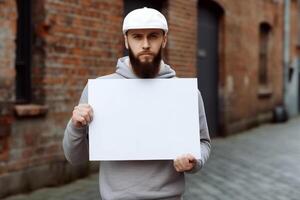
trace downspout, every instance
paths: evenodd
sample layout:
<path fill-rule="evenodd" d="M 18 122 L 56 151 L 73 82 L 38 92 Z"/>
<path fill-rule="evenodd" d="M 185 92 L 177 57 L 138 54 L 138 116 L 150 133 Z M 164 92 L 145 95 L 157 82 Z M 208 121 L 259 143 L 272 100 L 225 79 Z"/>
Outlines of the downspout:
<path fill-rule="evenodd" d="M 283 105 L 286 109 L 287 107 L 287 99 L 286 101 L 288 82 L 288 74 L 290 59 L 290 0 L 284 0 L 284 21 L 283 25 L 284 30 L 283 49 Z"/>
<path fill-rule="evenodd" d="M 283 84 L 282 91 L 282 97 L 283 101 L 281 105 L 277 105 L 274 109 L 273 114 L 274 122 L 284 122 L 288 120 L 288 114 L 287 95 L 288 79 L 289 61 L 290 51 L 289 53 L 290 41 L 290 0 L 284 0 L 284 11 L 283 16 L 284 14 L 283 25 L 283 63 L 282 61 L 283 68 L 282 79 L 283 77 L 282 84 Z"/>
<path fill-rule="evenodd" d="M 298 39 L 297 44 L 299 49 L 300 45 L 300 0 L 298 0 L 297 3 L 298 4 L 297 9 L 297 19 L 298 29 L 297 30 Z M 299 53 L 298 56 L 300 56 Z"/>
<path fill-rule="evenodd" d="M 298 65 L 298 115 L 300 112 L 300 0 L 298 0 L 297 3 L 298 7 L 297 5 L 297 26 L 298 24 L 297 33 L 298 38 L 297 45 L 297 49 Z"/>

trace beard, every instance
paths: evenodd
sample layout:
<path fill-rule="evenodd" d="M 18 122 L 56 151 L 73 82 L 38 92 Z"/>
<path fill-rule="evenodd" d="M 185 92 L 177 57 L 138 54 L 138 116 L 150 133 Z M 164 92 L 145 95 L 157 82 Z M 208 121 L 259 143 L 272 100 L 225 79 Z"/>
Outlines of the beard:
<path fill-rule="evenodd" d="M 140 78 L 154 78 L 158 75 L 162 58 L 162 47 L 160 47 L 159 52 L 155 55 L 156 54 L 151 54 L 154 56 L 152 61 L 149 61 L 141 62 L 138 57 L 140 55 L 139 53 L 136 57 L 133 53 L 129 45 L 128 50 L 128 52 L 130 60 L 131 65 L 135 74 Z M 147 52 L 141 52 L 144 53 L 149 53 Z"/>

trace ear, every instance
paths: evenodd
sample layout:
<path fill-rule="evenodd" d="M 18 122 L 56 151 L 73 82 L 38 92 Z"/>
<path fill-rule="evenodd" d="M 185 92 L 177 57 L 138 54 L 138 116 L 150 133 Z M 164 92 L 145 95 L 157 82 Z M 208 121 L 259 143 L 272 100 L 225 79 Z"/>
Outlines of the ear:
<path fill-rule="evenodd" d="M 129 47 L 128 43 L 128 39 L 126 34 L 124 34 L 124 40 L 126 49 L 128 49 L 128 45 Z"/>
<path fill-rule="evenodd" d="M 167 43 L 167 34 L 165 34 L 163 38 L 163 42 L 162 47 L 165 48 Z"/>

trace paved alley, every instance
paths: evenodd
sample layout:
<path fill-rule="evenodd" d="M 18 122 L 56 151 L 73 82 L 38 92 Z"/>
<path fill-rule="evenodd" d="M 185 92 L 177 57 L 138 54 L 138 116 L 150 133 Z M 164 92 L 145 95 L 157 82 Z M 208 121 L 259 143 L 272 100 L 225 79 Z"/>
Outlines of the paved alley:
<path fill-rule="evenodd" d="M 300 200 L 300 117 L 283 124 L 269 124 L 261 126 L 227 138 L 218 138 L 213 140 L 211 157 L 201 172 L 196 174 L 187 176 L 186 192 L 183 200 Z M 19 195 L 7 198 L 4 200 L 99 200 L 98 187 L 98 175 L 96 174 L 89 177 L 61 187 L 53 188 L 45 188 L 26 195 Z"/>
<path fill-rule="evenodd" d="M 202 172 L 193 176 L 188 176 L 187 188 L 184 200 L 192 200 L 196 199 L 203 200 L 300 200 L 300 118 L 296 118 L 288 122 L 280 125 L 268 124 L 225 139 L 215 139 L 213 142 L 213 150 L 210 159 Z"/>

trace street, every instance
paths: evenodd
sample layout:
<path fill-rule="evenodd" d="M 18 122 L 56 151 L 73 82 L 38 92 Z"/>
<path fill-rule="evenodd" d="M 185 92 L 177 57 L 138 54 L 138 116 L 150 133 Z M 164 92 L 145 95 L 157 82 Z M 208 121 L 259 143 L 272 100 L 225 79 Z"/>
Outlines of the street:
<path fill-rule="evenodd" d="M 212 140 L 212 149 L 210 159 L 199 173 L 187 176 L 186 190 L 184 200 L 300 200 L 300 116 L 282 124 L 268 124 L 225 138 L 217 138 Z M 98 189 L 98 174 L 94 174 L 86 178 L 61 187 L 41 189 L 26 195 L 18 195 L 7 198 L 5 200 L 82 200 L 100 200 Z"/>

